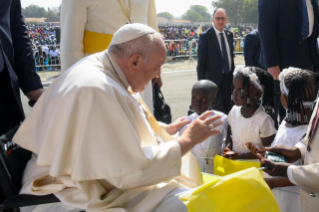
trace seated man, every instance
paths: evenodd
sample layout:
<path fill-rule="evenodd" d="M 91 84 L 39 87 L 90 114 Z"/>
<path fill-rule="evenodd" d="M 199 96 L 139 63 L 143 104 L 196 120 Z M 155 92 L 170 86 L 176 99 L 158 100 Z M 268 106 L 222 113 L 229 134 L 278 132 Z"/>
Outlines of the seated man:
<path fill-rule="evenodd" d="M 22 207 L 20 211 L 84 211 L 187 211 L 186 206 L 174 195 L 190 187 L 195 187 L 202 184 L 200 170 L 196 159 L 188 152 L 195 146 L 208 138 L 222 132 L 213 129 L 221 124 L 219 115 L 211 116 L 212 112 L 206 112 L 191 124 L 180 137 L 173 139 L 169 134 L 174 134 L 190 121 L 181 119 L 171 125 L 163 126 L 158 124 L 137 92 L 141 92 L 151 79 L 160 77 L 161 67 L 166 59 L 166 49 L 161 35 L 149 27 L 141 24 L 129 24 L 122 27 L 114 36 L 108 50 L 84 58 L 57 79 L 43 94 L 13 139 L 18 145 L 33 152 L 33 156 L 26 167 L 23 179 L 23 186 L 20 193 L 25 194 L 44 195 L 54 193 L 62 202 L 43 206 Z"/>

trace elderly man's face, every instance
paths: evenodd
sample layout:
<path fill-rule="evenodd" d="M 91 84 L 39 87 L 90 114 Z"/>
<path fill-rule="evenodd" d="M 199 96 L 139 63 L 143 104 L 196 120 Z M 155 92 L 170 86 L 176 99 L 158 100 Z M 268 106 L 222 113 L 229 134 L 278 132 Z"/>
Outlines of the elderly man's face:
<path fill-rule="evenodd" d="M 224 11 L 220 10 L 218 11 L 217 11 L 212 19 L 213 23 L 215 28 L 222 32 L 224 28 L 228 22 L 228 18 L 226 13 Z"/>
<path fill-rule="evenodd" d="M 139 61 L 139 66 L 138 64 L 134 82 L 135 83 L 131 83 L 132 88 L 134 92 L 140 92 L 144 90 L 146 85 L 154 78 L 160 77 L 162 64 L 163 65 L 165 63 L 166 59 L 166 50 L 165 45 L 163 41 L 160 42 L 156 42 L 156 51 L 148 56 L 148 59 L 144 61 L 144 60 Z"/>

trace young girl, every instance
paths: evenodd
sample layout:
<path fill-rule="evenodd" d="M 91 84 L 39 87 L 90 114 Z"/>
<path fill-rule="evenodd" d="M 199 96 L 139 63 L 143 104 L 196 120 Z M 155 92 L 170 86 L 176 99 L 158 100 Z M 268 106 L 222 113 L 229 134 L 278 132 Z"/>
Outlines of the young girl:
<path fill-rule="evenodd" d="M 228 157 L 231 159 L 257 159 L 257 156 L 251 153 L 248 149 L 245 143 L 250 142 L 266 146 L 270 146 L 273 141 L 276 131 L 274 126 L 274 122 L 269 114 L 274 113 L 273 105 L 274 85 L 272 76 L 268 72 L 256 67 L 250 67 L 238 66 L 234 72 L 233 87 L 234 85 L 233 96 L 233 100 L 235 104 L 230 112 L 228 116 L 228 124 L 229 124 L 226 142 L 226 146 L 230 146 L 230 148 L 225 148 L 224 156 Z M 225 153 L 231 149 L 234 151 L 234 155 L 229 156 Z"/>
<path fill-rule="evenodd" d="M 296 145 L 304 136 L 307 132 L 308 125 L 318 92 L 318 77 L 311 71 L 303 70 L 296 68 L 290 68 L 282 71 L 283 72 L 279 75 L 281 92 L 281 102 L 287 113 L 285 120 L 281 123 L 274 141 L 271 146 L 281 145 L 291 147 Z M 274 189 L 273 193 L 282 212 L 300 212 L 299 196 L 300 188 L 297 186 L 291 186 L 293 185 L 288 178 L 275 177 L 273 178 L 264 178 L 271 188 L 278 187 L 286 187 L 284 188 Z M 294 165 L 302 165 L 301 159 L 300 159 L 290 164 Z"/>

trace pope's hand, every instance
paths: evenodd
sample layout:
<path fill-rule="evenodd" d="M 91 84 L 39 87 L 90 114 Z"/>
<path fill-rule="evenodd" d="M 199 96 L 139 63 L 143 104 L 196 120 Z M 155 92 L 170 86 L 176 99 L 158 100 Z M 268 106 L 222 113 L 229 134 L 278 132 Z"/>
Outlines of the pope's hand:
<path fill-rule="evenodd" d="M 176 120 L 176 121 L 168 125 L 167 124 L 166 131 L 166 132 L 170 134 L 170 135 L 174 135 L 176 133 L 183 127 L 191 122 L 189 119 L 184 119 L 187 117 L 183 117 Z"/>
<path fill-rule="evenodd" d="M 210 117 L 212 115 L 212 111 L 207 111 L 200 116 L 185 130 L 181 136 L 176 139 L 179 143 L 181 147 L 181 151 L 183 156 L 185 154 L 189 151 L 196 145 L 202 142 L 211 136 L 217 135 L 218 134 L 222 134 L 220 130 L 213 129 L 216 127 L 222 124 L 222 121 L 220 120 L 221 116 L 217 115 Z"/>

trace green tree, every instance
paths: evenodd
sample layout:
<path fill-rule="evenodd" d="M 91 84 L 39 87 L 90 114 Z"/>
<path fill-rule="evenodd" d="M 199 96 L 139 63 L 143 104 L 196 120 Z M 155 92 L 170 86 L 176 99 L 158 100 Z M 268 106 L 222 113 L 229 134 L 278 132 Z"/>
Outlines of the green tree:
<path fill-rule="evenodd" d="M 158 13 L 157 16 L 158 17 L 163 17 L 169 20 L 172 20 L 174 17 L 171 13 L 167 12 L 160 12 L 162 13 Z"/>
<path fill-rule="evenodd" d="M 198 13 L 202 16 L 203 21 L 207 22 L 210 21 L 211 17 L 211 15 L 208 11 L 208 10 L 205 6 L 199 5 L 191 5 L 190 8 L 190 10 L 194 11 Z"/>
<path fill-rule="evenodd" d="M 202 22 L 203 20 L 203 18 L 200 13 L 196 12 L 192 10 L 188 10 L 187 12 L 182 15 L 182 19 L 191 21 L 192 22 Z"/>
<path fill-rule="evenodd" d="M 244 3 L 243 9 L 244 13 L 244 18 L 245 18 L 244 22 L 247 23 L 258 23 L 258 0 L 245 0 Z"/>
<path fill-rule="evenodd" d="M 227 15 L 229 18 L 229 22 L 236 23 L 234 24 L 241 23 L 244 21 L 244 9 L 243 11 L 244 1 L 246 0 L 215 0 L 217 1 L 212 1 L 212 6 L 216 8 L 222 8 L 226 10 L 227 11 Z"/>
<path fill-rule="evenodd" d="M 38 18 L 45 17 L 46 13 L 46 12 L 45 8 L 37 6 L 32 4 L 27 7 L 23 9 L 22 10 L 22 14 L 27 18 Z"/>

